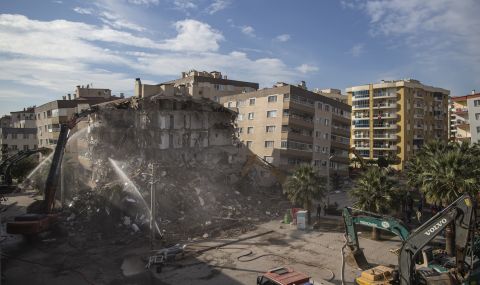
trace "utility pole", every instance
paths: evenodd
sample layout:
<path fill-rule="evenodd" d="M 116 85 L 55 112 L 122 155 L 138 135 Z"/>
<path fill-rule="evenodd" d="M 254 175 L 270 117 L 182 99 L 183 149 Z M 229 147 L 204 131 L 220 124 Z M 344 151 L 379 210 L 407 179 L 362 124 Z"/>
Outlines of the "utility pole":
<path fill-rule="evenodd" d="M 156 192 L 154 172 L 154 164 L 152 163 L 150 164 L 151 170 L 151 193 L 150 220 L 150 245 L 152 250 L 154 249 L 155 243 L 155 236 L 156 226 L 155 219 L 156 215 L 155 206 L 156 197 L 155 192 Z"/>

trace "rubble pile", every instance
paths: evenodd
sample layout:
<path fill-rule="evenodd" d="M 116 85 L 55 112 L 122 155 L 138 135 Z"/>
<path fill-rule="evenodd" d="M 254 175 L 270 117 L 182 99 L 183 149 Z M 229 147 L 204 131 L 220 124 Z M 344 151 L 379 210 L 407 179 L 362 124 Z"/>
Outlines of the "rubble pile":
<path fill-rule="evenodd" d="M 92 127 L 88 133 L 89 144 L 85 156 L 91 159 L 91 177 L 94 187 L 72 193 L 72 201 L 69 214 L 70 228 L 78 228 L 88 220 L 96 222 L 87 225 L 96 225 L 100 232 L 126 231 L 132 234 L 148 230 L 150 199 L 152 180 L 156 193 L 156 222 L 167 238 L 174 240 L 225 234 L 225 230 L 251 227 L 252 223 L 282 216 L 289 204 L 282 196 L 278 184 L 267 187 L 259 187 L 272 178 L 268 172 L 260 172 L 254 168 L 242 176 L 242 171 L 250 152 L 233 137 L 235 113 L 211 101 L 180 97 L 159 96 L 143 99 L 122 100 L 104 105 L 90 118 Z"/>

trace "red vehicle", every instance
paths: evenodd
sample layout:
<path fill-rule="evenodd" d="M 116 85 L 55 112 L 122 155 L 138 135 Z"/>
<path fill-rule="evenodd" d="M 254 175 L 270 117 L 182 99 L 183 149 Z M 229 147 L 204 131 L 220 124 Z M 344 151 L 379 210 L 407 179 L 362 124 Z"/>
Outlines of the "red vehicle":
<path fill-rule="evenodd" d="M 310 277 L 300 272 L 298 272 L 291 268 L 285 267 L 278 267 L 280 268 L 275 268 L 268 271 L 261 276 L 257 276 L 257 285 L 307 285 L 314 284 Z"/>

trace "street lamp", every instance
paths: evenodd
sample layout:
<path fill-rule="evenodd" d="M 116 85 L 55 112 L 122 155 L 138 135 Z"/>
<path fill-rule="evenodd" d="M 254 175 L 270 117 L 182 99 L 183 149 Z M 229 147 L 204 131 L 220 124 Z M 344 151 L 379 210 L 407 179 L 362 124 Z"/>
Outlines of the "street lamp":
<path fill-rule="evenodd" d="M 327 168 L 327 207 L 329 206 L 330 186 L 330 161 L 334 156 L 333 154 L 328 157 Z"/>
<path fill-rule="evenodd" d="M 154 248 L 154 243 L 156 235 L 154 231 L 159 230 L 155 220 L 156 212 L 155 202 L 156 200 L 156 183 L 154 175 L 154 165 L 155 164 L 151 163 L 147 166 L 151 169 L 151 173 L 143 173 L 141 174 L 147 176 L 147 175 L 151 176 L 150 187 L 150 219 L 150 244 L 152 251 Z"/>

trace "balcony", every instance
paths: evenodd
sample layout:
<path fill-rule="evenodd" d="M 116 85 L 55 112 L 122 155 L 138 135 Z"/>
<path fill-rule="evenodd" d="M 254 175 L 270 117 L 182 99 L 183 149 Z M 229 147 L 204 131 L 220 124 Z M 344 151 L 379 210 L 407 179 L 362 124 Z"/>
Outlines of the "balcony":
<path fill-rule="evenodd" d="M 415 126 L 414 124 L 414 129 L 423 130 L 424 129 L 424 125 L 422 124 L 416 124 Z"/>
<path fill-rule="evenodd" d="M 373 119 L 393 119 L 397 118 L 397 114 L 395 113 L 381 113 L 383 114 L 377 113 L 379 114 L 374 114 Z"/>
<path fill-rule="evenodd" d="M 354 146 L 355 148 L 355 150 L 368 150 L 370 149 L 369 144 L 359 144 Z"/>
<path fill-rule="evenodd" d="M 382 139 L 395 140 L 397 139 L 397 135 L 395 134 L 386 133 L 376 134 L 374 132 L 373 139 Z"/>
<path fill-rule="evenodd" d="M 435 125 L 434 129 L 438 130 L 442 130 L 445 128 L 443 126 Z"/>
<path fill-rule="evenodd" d="M 356 129 L 354 130 L 361 129 L 369 129 L 369 125 L 352 125 L 352 129 Z"/>
<path fill-rule="evenodd" d="M 415 113 L 414 116 L 415 119 L 423 119 L 424 118 L 424 114 Z"/>
<path fill-rule="evenodd" d="M 369 139 L 369 135 L 367 134 L 354 134 L 353 138 L 356 139 Z"/>
<path fill-rule="evenodd" d="M 380 98 L 395 98 L 397 97 L 397 93 L 393 93 L 389 92 L 391 93 L 384 92 L 378 93 L 374 92 L 373 98 L 375 99 Z"/>
<path fill-rule="evenodd" d="M 368 100 L 369 100 L 369 94 L 365 94 L 367 95 L 358 95 L 352 96 L 352 101 Z"/>
<path fill-rule="evenodd" d="M 397 108 L 397 104 L 395 103 L 377 103 L 379 104 L 374 104 L 373 108 L 376 109 L 382 109 L 393 108 Z"/>
<path fill-rule="evenodd" d="M 458 108 L 454 110 L 453 113 L 458 114 L 468 113 L 468 108 Z"/>
<path fill-rule="evenodd" d="M 420 109 L 424 109 L 426 107 L 422 104 L 416 103 L 415 105 L 414 103 L 414 108 Z"/>
<path fill-rule="evenodd" d="M 374 150 L 397 150 L 397 146 L 395 145 L 383 144 L 377 145 L 379 144 L 374 144 L 373 147 Z"/>
<path fill-rule="evenodd" d="M 373 128 L 374 127 L 376 129 L 397 129 L 397 125 L 395 124 L 374 124 Z"/>
<path fill-rule="evenodd" d="M 424 136 L 422 135 L 414 135 L 414 138 L 415 140 L 424 139 Z"/>
<path fill-rule="evenodd" d="M 352 110 L 367 110 L 369 109 L 369 105 L 352 105 Z"/>
<path fill-rule="evenodd" d="M 414 98 L 423 99 L 423 95 L 419 94 L 420 93 L 415 93 L 414 96 Z"/>
<path fill-rule="evenodd" d="M 354 114 L 353 118 L 358 119 L 363 119 L 361 118 L 369 119 L 369 115 L 368 113 L 362 114 L 364 113 L 357 113 L 355 114 Z"/>

